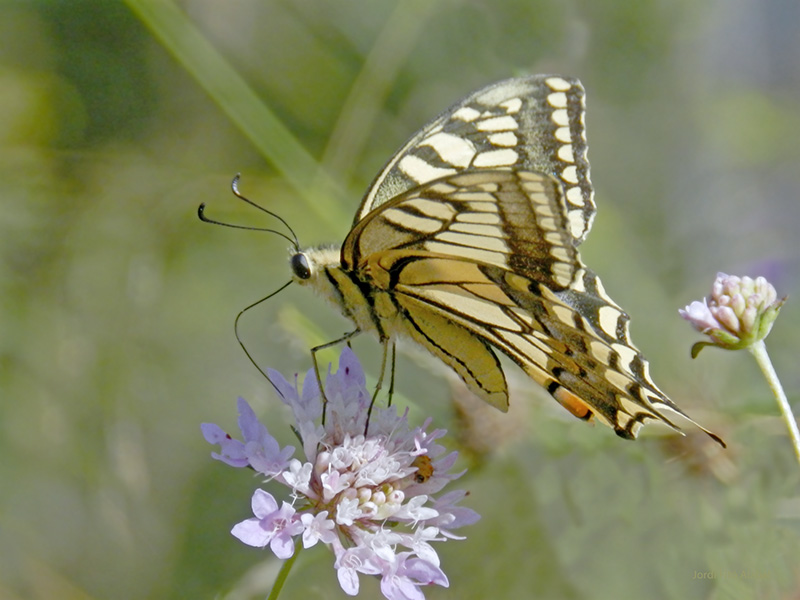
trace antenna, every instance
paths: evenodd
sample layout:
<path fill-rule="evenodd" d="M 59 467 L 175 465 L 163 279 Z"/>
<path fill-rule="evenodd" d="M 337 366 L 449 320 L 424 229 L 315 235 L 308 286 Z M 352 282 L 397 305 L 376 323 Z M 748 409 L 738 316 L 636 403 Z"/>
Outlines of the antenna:
<path fill-rule="evenodd" d="M 201 203 L 198 208 L 198 216 L 201 221 L 208 223 L 237 229 L 264 232 L 273 233 L 282 237 L 292 244 L 295 250 L 299 252 L 299 241 L 294 231 L 284 219 L 275 213 L 261 206 L 242 195 L 239 190 L 238 185 L 240 178 L 240 174 L 236 174 L 231 184 L 231 188 L 234 195 L 248 204 L 280 221 L 289 231 L 292 237 L 287 236 L 285 233 L 272 229 L 228 223 L 209 218 L 205 214 L 205 203 Z"/>

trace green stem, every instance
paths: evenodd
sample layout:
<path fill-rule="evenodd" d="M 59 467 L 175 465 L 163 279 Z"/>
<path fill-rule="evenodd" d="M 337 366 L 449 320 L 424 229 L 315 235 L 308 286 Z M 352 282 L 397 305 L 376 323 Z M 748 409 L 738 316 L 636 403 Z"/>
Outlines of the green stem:
<path fill-rule="evenodd" d="M 294 553 L 291 557 L 284 561 L 279 572 L 272 589 L 267 599 L 268 600 L 277 600 L 290 571 L 302 548 L 297 547 Z"/>
<path fill-rule="evenodd" d="M 800 432 L 791 408 L 776 373 L 768 356 L 764 342 L 761 340 L 748 348 L 754 356 L 758 364 L 765 376 L 772 390 L 776 397 L 782 413 L 783 418 L 787 425 L 798 461 L 800 463 Z"/>

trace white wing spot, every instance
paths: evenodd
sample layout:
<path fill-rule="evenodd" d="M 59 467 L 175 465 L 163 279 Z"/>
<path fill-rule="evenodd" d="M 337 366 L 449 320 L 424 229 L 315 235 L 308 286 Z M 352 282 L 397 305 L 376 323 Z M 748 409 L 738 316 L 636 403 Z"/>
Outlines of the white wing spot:
<path fill-rule="evenodd" d="M 456 174 L 456 169 L 451 169 L 435 167 L 431 165 L 422 159 L 413 155 L 407 155 L 402 158 L 398 164 L 401 171 L 406 175 L 418 183 L 423 183 L 449 175 Z"/>
<path fill-rule="evenodd" d="M 554 135 L 558 141 L 565 143 L 572 143 L 572 138 L 570 129 L 567 125 L 567 127 L 560 127 L 556 130 Z"/>
<path fill-rule="evenodd" d="M 489 118 L 478 123 L 475 127 L 480 131 L 497 131 L 514 130 L 518 128 L 518 123 L 512 116 L 503 116 L 501 117 L 497 117 Z"/>
<path fill-rule="evenodd" d="M 504 239 L 493 237 L 486 237 L 482 235 L 477 235 L 462 233 L 456 233 L 451 230 L 447 230 L 436 236 L 436 240 L 467 247 L 503 253 L 508 252 L 508 247 Z"/>
<path fill-rule="evenodd" d="M 619 306 L 612 300 L 605 290 L 603 284 L 599 278 L 595 278 L 594 281 L 598 296 L 610 305 L 620 310 Z"/>
<path fill-rule="evenodd" d="M 569 166 L 564 169 L 561 174 L 561 178 L 565 181 L 569 183 L 578 184 L 577 170 L 575 166 Z"/>
<path fill-rule="evenodd" d="M 561 161 L 573 163 L 574 161 L 574 157 L 571 145 L 564 145 L 559 148 L 557 152 L 558 157 Z"/>
<path fill-rule="evenodd" d="M 549 104 L 556 108 L 566 108 L 567 104 L 567 99 L 566 95 L 562 92 L 554 92 L 556 93 L 549 94 L 547 98 Z"/>
<path fill-rule="evenodd" d="M 426 250 L 432 252 L 445 254 L 451 256 L 459 256 L 474 261 L 505 266 L 507 265 L 506 256 L 504 253 L 496 252 L 489 250 L 466 247 L 434 241 L 430 241 L 423 244 Z"/>
<path fill-rule="evenodd" d="M 539 217 L 553 217 L 554 213 L 549 203 L 539 203 L 534 206 L 535 213 Z"/>
<path fill-rule="evenodd" d="M 429 187 L 428 189 L 436 193 L 448 194 L 454 191 L 456 187 L 446 183 L 440 182 Z"/>
<path fill-rule="evenodd" d="M 608 369 L 605 374 L 606 380 L 618 389 L 624 391 L 631 382 L 630 378 L 621 373 Z M 620 397 L 621 403 L 625 401 L 624 397 Z M 638 406 L 637 409 L 633 414 L 638 411 Z"/>
<path fill-rule="evenodd" d="M 470 107 L 462 107 L 453 113 L 451 118 L 468 122 L 472 122 L 480 116 L 480 112 Z"/>
<path fill-rule="evenodd" d="M 570 232 L 574 239 L 580 238 L 585 232 L 586 228 L 586 224 L 583 212 L 576 209 L 568 212 L 569 228 Z"/>
<path fill-rule="evenodd" d="M 592 340 L 590 343 L 590 354 L 595 358 L 605 365 L 609 365 L 612 354 L 611 348 L 600 340 Z"/>
<path fill-rule="evenodd" d="M 540 173 L 533 172 L 529 171 L 518 171 L 517 175 L 519 179 L 527 181 L 543 181 L 547 177 Z"/>
<path fill-rule="evenodd" d="M 427 217 L 438 219 L 441 221 L 450 221 L 456 213 L 456 209 L 451 206 L 436 199 L 414 198 L 403 203 L 403 208 L 407 207 L 411 207 L 422 213 Z"/>
<path fill-rule="evenodd" d="M 612 306 L 601 306 L 598 312 L 598 317 L 599 323 L 604 332 L 610 336 L 616 338 L 617 325 L 622 314 L 620 310 Z"/>
<path fill-rule="evenodd" d="M 460 201 L 467 201 L 472 202 L 477 201 L 491 203 L 493 207 L 496 202 L 495 197 L 489 193 L 483 192 L 465 192 L 456 192 L 450 195 L 448 199 Z"/>
<path fill-rule="evenodd" d="M 487 180 L 487 177 L 485 173 L 477 172 L 467 172 L 459 175 L 451 180 L 458 185 L 465 187 L 477 187 L 486 192 L 496 191 L 499 187 L 495 181 Z"/>
<path fill-rule="evenodd" d="M 494 150 L 483 152 L 477 155 L 473 162 L 473 166 L 478 167 L 490 167 L 511 166 L 517 161 L 518 157 L 517 152 L 511 149 L 502 149 L 500 150 Z"/>
<path fill-rule="evenodd" d="M 559 285 L 563 287 L 569 286 L 573 278 L 573 271 L 570 265 L 558 262 L 551 265 L 551 272 Z"/>
<path fill-rule="evenodd" d="M 624 366 L 626 372 L 632 374 L 630 367 L 637 355 L 636 350 L 622 344 L 616 343 L 611 346 L 614 351 L 616 351 L 620 358 L 618 364 L 622 367 Z"/>
<path fill-rule="evenodd" d="M 541 228 L 551 231 L 557 231 L 557 227 L 554 219 L 547 217 L 549 218 L 543 218 L 538 220 L 538 223 Z"/>
<path fill-rule="evenodd" d="M 585 293 L 586 291 L 583 278 L 585 274 L 585 270 L 581 268 L 576 271 L 575 277 L 572 286 L 573 291 L 581 293 L 581 292 Z"/>
<path fill-rule="evenodd" d="M 574 311 L 570 308 L 565 306 L 555 305 L 551 307 L 552 313 L 560 320 L 565 324 L 569 326 L 574 326 Z"/>
<path fill-rule="evenodd" d="M 562 78 L 557 77 L 546 78 L 545 82 L 550 88 L 556 91 L 560 91 L 564 92 L 568 90 L 572 87 L 572 84 Z"/>
<path fill-rule="evenodd" d="M 412 214 L 398 208 L 394 208 L 383 211 L 381 216 L 389 222 L 405 229 L 409 229 L 420 232 L 431 233 L 441 230 L 443 223 L 439 220 L 431 218 L 426 218 Z"/>
<path fill-rule="evenodd" d="M 489 142 L 494 146 L 513 147 L 518 144 L 518 138 L 514 133 L 506 131 L 505 132 L 490 134 L 488 137 Z"/>
<path fill-rule="evenodd" d="M 652 380 L 650 373 L 649 367 L 649 363 L 645 361 L 642 366 L 642 368 L 645 380 L 649 383 L 652 388 L 660 392 L 658 388 Z"/>
<path fill-rule="evenodd" d="M 531 195 L 531 200 L 534 200 L 540 203 L 548 203 L 547 197 L 543 195 L 544 189 L 544 183 L 540 180 L 530 180 L 528 181 L 523 181 L 522 184 L 523 189 Z"/>
<path fill-rule="evenodd" d="M 492 196 L 492 201 L 469 201 L 465 203 L 468 209 L 478 214 L 499 214 L 499 210 L 496 202 Z"/>
<path fill-rule="evenodd" d="M 583 194 L 580 188 L 576 186 L 569 188 L 566 192 L 566 197 L 570 204 L 577 206 L 583 206 L 585 202 Z"/>
<path fill-rule="evenodd" d="M 476 151 L 474 145 L 469 140 L 449 133 L 439 132 L 425 139 L 421 144 L 429 146 L 434 149 L 439 156 L 445 161 L 455 166 L 464 168 L 468 166 L 475 155 Z"/>
<path fill-rule="evenodd" d="M 495 225 L 499 224 L 501 221 L 498 213 L 489 213 L 481 211 L 482 212 L 467 212 L 458 214 L 456 221 L 464 223 Z"/>
<path fill-rule="evenodd" d="M 497 227 L 485 224 L 467 223 L 459 221 L 450 226 L 449 230 L 475 235 L 483 236 L 493 238 L 503 238 L 504 236 L 503 231 Z"/>
<path fill-rule="evenodd" d="M 569 125 L 569 118 L 568 113 L 566 109 L 559 109 L 552 112 L 551 118 L 552 120 L 557 126 L 565 127 Z"/>
<path fill-rule="evenodd" d="M 564 243 L 564 238 L 561 233 L 556 231 L 557 232 L 547 232 L 543 235 L 545 241 L 551 244 L 556 245 L 560 245 Z"/>
<path fill-rule="evenodd" d="M 507 113 L 512 114 L 517 113 L 521 109 L 522 105 L 522 100 L 519 98 L 513 98 L 503 102 L 498 105 L 505 108 Z"/>
<path fill-rule="evenodd" d="M 556 246 L 550 249 L 550 254 L 556 259 L 566 263 L 570 262 L 570 256 L 565 247 L 561 246 Z"/>

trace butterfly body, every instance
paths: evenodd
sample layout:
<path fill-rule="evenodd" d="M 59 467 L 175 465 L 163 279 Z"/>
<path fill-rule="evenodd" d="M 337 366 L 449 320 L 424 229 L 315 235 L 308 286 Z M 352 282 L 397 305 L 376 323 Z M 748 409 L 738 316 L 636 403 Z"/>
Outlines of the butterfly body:
<path fill-rule="evenodd" d="M 502 411 L 508 410 L 508 386 L 496 350 L 510 357 L 525 373 L 577 417 L 588 420 L 595 416 L 624 438 L 635 438 L 641 425 L 648 420 L 661 421 L 677 429 L 662 411 L 684 414 L 650 380 L 647 361 L 633 345 L 628 334 L 628 316 L 605 292 L 599 279 L 583 265 L 577 248 L 589 231 L 595 212 L 586 151 L 583 88 L 578 80 L 559 76 L 537 76 L 503 81 L 472 94 L 443 113 L 411 138 L 390 160 L 371 185 L 341 248 L 317 248 L 296 253 L 291 260 L 294 281 L 314 288 L 354 323 L 357 331 L 373 331 L 384 344 L 400 336 L 412 339 L 452 368 L 475 394 Z"/>

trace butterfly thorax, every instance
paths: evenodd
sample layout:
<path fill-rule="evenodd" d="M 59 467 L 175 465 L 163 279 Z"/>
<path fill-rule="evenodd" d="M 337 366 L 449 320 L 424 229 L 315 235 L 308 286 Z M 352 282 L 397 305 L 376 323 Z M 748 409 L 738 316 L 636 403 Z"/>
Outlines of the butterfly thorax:
<path fill-rule="evenodd" d="M 395 314 L 391 304 L 382 300 L 374 287 L 359 279 L 356 274 L 344 269 L 342 265 L 340 248 L 333 246 L 323 246 L 305 249 L 294 254 L 290 260 L 294 281 L 303 286 L 311 287 L 315 292 L 336 307 L 342 314 L 353 322 L 358 330 L 375 332 L 382 341 L 393 336 L 392 324 Z"/>

